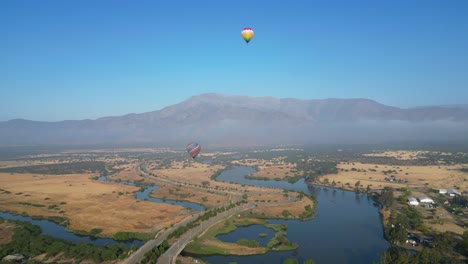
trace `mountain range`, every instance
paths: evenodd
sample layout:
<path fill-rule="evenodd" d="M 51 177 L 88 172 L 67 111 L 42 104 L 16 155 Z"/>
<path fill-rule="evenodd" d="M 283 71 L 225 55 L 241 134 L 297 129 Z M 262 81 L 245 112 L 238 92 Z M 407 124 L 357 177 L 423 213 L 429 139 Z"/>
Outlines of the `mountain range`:
<path fill-rule="evenodd" d="M 53 122 L 45 122 L 16 119 L 0 123 L 0 145 L 76 144 L 129 143 L 156 143 L 162 145 L 169 145 L 194 140 L 203 141 L 210 145 L 252 145 L 314 142 L 379 141 L 403 139 L 443 139 L 464 140 L 468 134 L 468 109 L 467 105 L 451 106 L 430 106 L 405 109 L 384 105 L 370 99 L 339 99 L 305 100 L 289 98 L 255 97 L 215 94 L 201 94 L 190 98 L 180 103 L 155 111 L 137 114 L 129 114 L 121 116 L 104 117 L 93 120 L 80 120 Z"/>

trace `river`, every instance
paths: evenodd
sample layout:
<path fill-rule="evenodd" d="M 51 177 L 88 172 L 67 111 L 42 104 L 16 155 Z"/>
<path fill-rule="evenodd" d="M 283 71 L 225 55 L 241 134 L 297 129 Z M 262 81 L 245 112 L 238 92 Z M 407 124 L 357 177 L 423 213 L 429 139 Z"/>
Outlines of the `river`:
<path fill-rule="evenodd" d="M 33 219 L 29 217 L 19 215 L 15 215 L 8 213 L 4 212 L 0 212 L 0 217 L 6 219 L 13 220 L 17 220 L 25 222 L 29 222 L 35 225 L 40 226 L 42 230 L 42 234 L 51 236 L 57 238 L 63 239 L 69 241 L 73 243 L 84 242 L 93 244 L 99 246 L 103 246 L 107 244 L 111 244 L 122 243 L 128 246 L 139 246 L 143 245 L 143 242 L 139 240 L 134 240 L 122 242 L 118 241 L 108 238 L 96 238 L 88 236 L 82 235 L 78 235 L 71 232 L 67 231 L 65 227 L 48 220 L 41 220 Z"/>
<path fill-rule="evenodd" d="M 75 243 L 80 242 L 87 242 L 99 246 L 103 246 L 107 244 L 123 243 L 128 246 L 139 246 L 143 245 L 143 242 L 139 240 L 134 240 L 123 242 L 118 241 L 108 238 L 97 238 L 89 236 L 75 234 L 71 232 L 67 231 L 65 227 L 48 220 L 37 220 L 25 216 L 15 215 L 5 212 L 0 212 L 0 217 L 7 219 L 14 220 L 25 221 L 41 227 L 43 234 Z M 144 190 L 136 192 L 136 198 L 139 200 L 147 200 L 153 202 L 184 206 L 193 210 L 204 210 L 203 206 L 199 204 L 189 202 L 169 200 L 164 200 L 148 196 L 153 191 L 160 187 L 152 184 L 152 186 L 147 186 Z M 118 183 L 135 186 L 133 182 L 121 181 Z M 97 177 L 99 181 L 109 181 L 106 176 Z"/>
<path fill-rule="evenodd" d="M 201 211 L 205 209 L 201 204 L 183 201 L 170 200 L 166 199 L 161 199 L 153 197 L 150 196 L 151 192 L 152 192 L 160 187 L 156 185 L 150 185 L 152 186 L 147 186 L 144 190 L 136 192 L 136 198 L 139 200 L 146 200 L 158 203 L 163 203 L 182 206 L 189 209 L 194 210 Z M 124 184 L 134 186 L 136 185 L 132 182 L 124 181 L 119 181 L 117 182 L 121 184 Z M 110 182 L 106 176 L 100 176 L 97 180 L 108 182 Z"/>
<path fill-rule="evenodd" d="M 385 251 L 390 245 L 383 237 L 383 228 L 378 210 L 381 207 L 366 194 L 352 192 L 317 186 L 308 186 L 302 179 L 292 184 L 285 181 L 267 181 L 246 179 L 245 176 L 256 171 L 252 167 L 237 166 L 224 172 L 216 180 L 259 186 L 295 190 L 315 195 L 318 202 L 315 209 L 316 217 L 310 221 L 288 220 L 268 220 L 272 223 L 287 223 L 287 234 L 288 240 L 299 245 L 298 250 L 283 252 L 269 252 L 263 255 L 245 256 L 207 256 L 199 258 L 210 263 L 227 263 L 231 262 L 244 263 L 281 263 L 288 258 L 297 258 L 301 264 L 305 259 L 311 259 L 318 263 L 371 263 L 379 260 L 379 254 Z M 218 237 L 224 241 L 234 242 L 241 238 L 245 238 L 246 230 L 240 229 L 231 233 L 228 238 Z M 258 226 L 251 226 L 247 231 L 256 235 L 265 231 Z M 253 239 L 251 235 L 248 239 Z"/>

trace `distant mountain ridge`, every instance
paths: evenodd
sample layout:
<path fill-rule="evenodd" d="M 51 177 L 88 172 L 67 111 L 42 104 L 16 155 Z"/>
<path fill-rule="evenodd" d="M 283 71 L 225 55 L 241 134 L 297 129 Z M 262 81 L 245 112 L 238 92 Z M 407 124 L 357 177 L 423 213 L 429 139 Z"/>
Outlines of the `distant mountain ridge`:
<path fill-rule="evenodd" d="M 351 125 L 369 121 L 383 123 L 399 121 L 409 124 L 422 124 L 430 122 L 449 122 L 453 124 L 468 124 L 468 107 L 445 106 L 431 106 L 405 109 L 384 105 L 369 99 L 339 99 L 305 100 L 290 98 L 256 97 L 216 94 L 211 93 L 194 96 L 180 103 L 155 111 L 138 114 L 129 114 L 121 116 L 104 117 L 93 120 L 71 120 L 55 122 L 45 122 L 16 119 L 0 123 L 0 145 L 19 144 L 39 144 L 72 142 L 78 144 L 108 142 L 163 142 L 176 141 L 179 137 L 188 138 L 195 136 L 205 135 L 209 132 L 215 133 L 228 132 L 243 126 L 247 129 L 259 131 L 274 127 L 282 128 L 287 127 L 301 129 L 331 125 L 344 124 Z"/>

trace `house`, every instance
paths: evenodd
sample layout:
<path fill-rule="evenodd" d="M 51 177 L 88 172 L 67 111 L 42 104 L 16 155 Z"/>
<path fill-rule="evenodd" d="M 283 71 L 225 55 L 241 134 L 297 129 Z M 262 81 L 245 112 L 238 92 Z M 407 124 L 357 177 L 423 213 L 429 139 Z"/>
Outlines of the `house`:
<path fill-rule="evenodd" d="M 418 198 L 418 199 L 420 203 L 432 204 L 436 203 L 430 198 L 426 197 L 422 197 Z"/>
<path fill-rule="evenodd" d="M 447 190 L 445 189 L 440 189 L 439 192 L 439 194 L 446 194 L 447 192 Z"/>
<path fill-rule="evenodd" d="M 417 198 L 411 197 L 410 197 L 406 200 L 408 200 L 408 205 L 414 206 L 418 206 L 419 204 L 419 202 L 415 199 Z"/>
<path fill-rule="evenodd" d="M 461 193 L 454 189 L 448 189 L 447 192 L 448 195 L 453 196 L 460 196 L 461 194 Z"/>

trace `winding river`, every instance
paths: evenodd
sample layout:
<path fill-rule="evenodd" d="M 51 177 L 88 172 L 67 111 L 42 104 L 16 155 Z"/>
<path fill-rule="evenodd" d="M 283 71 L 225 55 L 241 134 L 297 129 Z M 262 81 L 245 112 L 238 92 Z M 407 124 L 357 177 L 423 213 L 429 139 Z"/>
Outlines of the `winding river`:
<path fill-rule="evenodd" d="M 124 242 L 118 241 L 108 238 L 99 238 L 83 235 L 78 235 L 66 230 L 66 227 L 60 225 L 48 220 L 37 220 L 27 216 L 15 215 L 5 212 L 0 212 L 0 217 L 5 219 L 22 221 L 31 223 L 40 226 L 43 234 L 75 243 L 82 242 L 90 243 L 98 246 L 102 246 L 109 244 L 123 243 L 128 246 L 139 246 L 143 245 L 143 242 L 139 240 L 133 240 Z M 158 203 L 165 203 L 174 205 L 178 205 L 195 210 L 204 210 L 203 206 L 199 204 L 189 202 L 159 199 L 149 196 L 151 192 L 159 188 L 159 186 L 152 185 L 145 188 L 141 191 L 136 192 L 136 198 L 139 200 L 146 200 Z M 109 182 L 106 176 L 101 176 L 96 180 Z M 133 182 L 121 181 L 118 183 L 135 186 Z"/>
<path fill-rule="evenodd" d="M 23 216 L 10 214 L 11 213 L 0 212 L 0 217 L 6 219 L 13 220 L 17 220 L 25 222 L 29 222 L 35 225 L 40 226 L 42 230 L 42 234 L 51 236 L 57 238 L 63 239 L 69 241 L 73 243 L 84 242 L 93 244 L 99 246 L 103 246 L 107 244 L 113 244 L 122 243 L 128 246 L 139 246 L 143 245 L 143 242 L 139 240 L 134 240 L 123 242 L 118 241 L 108 238 L 95 238 L 90 236 L 80 235 L 75 234 L 66 230 L 66 227 L 60 225 L 48 220 L 37 220 L 30 217 Z"/>
<path fill-rule="evenodd" d="M 383 237 L 383 228 L 378 210 L 381 207 L 366 194 L 352 192 L 317 186 L 308 186 L 302 179 L 292 184 L 285 181 L 267 181 L 246 179 L 245 176 L 256 171 L 252 167 L 237 166 L 232 169 L 225 171 L 216 179 L 222 181 L 266 187 L 286 189 L 305 192 L 316 196 L 318 202 L 315 211 L 317 215 L 314 219 L 308 221 L 290 220 L 268 220 L 272 223 L 287 223 L 287 236 L 290 242 L 299 243 L 299 248 L 293 251 L 283 252 L 269 252 L 263 255 L 245 256 L 199 256 L 199 258 L 210 263 L 227 263 L 231 262 L 244 263 L 281 263 L 288 258 L 297 258 L 301 264 L 305 259 L 311 259 L 318 263 L 371 263 L 379 260 L 379 254 L 385 251 L 390 245 Z M 234 242 L 241 238 L 246 238 L 245 232 L 257 235 L 265 231 L 259 226 L 252 226 L 245 229 L 239 229 L 233 232 L 227 237 L 218 237 L 223 241 Z M 254 239 L 251 235 L 248 239 Z"/>
<path fill-rule="evenodd" d="M 156 185 L 147 186 L 144 190 L 136 192 L 136 198 L 139 200 L 146 200 L 158 203 L 163 203 L 182 206 L 189 209 L 194 210 L 201 211 L 205 209 L 201 204 L 183 201 L 170 200 L 166 199 L 161 199 L 153 197 L 150 196 L 151 192 L 160 188 L 160 187 Z M 132 182 L 124 181 L 120 181 L 117 183 L 134 186 L 136 185 Z M 106 176 L 100 176 L 97 180 L 108 182 L 110 182 Z"/>
<path fill-rule="evenodd" d="M 281 263 L 288 258 L 297 258 L 301 264 L 304 259 L 311 259 L 318 263 L 369 263 L 379 259 L 379 254 L 389 248 L 389 243 L 383 238 L 383 230 L 378 210 L 380 206 L 366 195 L 323 187 L 309 186 L 302 179 L 293 184 L 285 181 L 268 181 L 247 179 L 244 177 L 256 171 L 252 167 L 237 166 L 218 175 L 217 180 L 265 187 L 295 190 L 315 195 L 318 201 L 315 211 L 317 215 L 314 219 L 308 221 L 290 220 L 268 220 L 272 223 L 287 223 L 287 236 L 290 242 L 299 243 L 299 248 L 293 251 L 281 252 L 269 252 L 263 255 L 245 256 L 202 256 L 198 258 L 211 263 L 227 263 L 231 262 L 244 263 Z M 8 213 L 0 212 L 0 217 L 17 220 L 30 222 L 41 227 L 42 233 L 74 242 L 86 242 L 101 246 L 107 244 L 120 243 L 114 240 L 101 238 L 96 239 L 88 236 L 80 236 L 67 231 L 64 227 L 47 220 L 34 220 L 29 217 L 14 215 Z M 240 228 L 233 232 L 219 237 L 223 241 L 234 242 L 241 238 L 256 239 L 263 246 L 272 235 L 271 231 L 259 225 Z M 136 193 L 137 199 L 176 204 L 196 210 L 203 210 L 202 205 L 186 202 L 163 200 L 148 196 L 158 186 L 150 186 Z M 128 241 L 126 245 L 141 245 L 142 241 Z M 264 238 L 259 237 L 260 232 L 268 235 Z M 134 184 L 126 182 L 120 182 L 124 184 Z M 105 177 L 99 179 L 106 181 Z"/>

